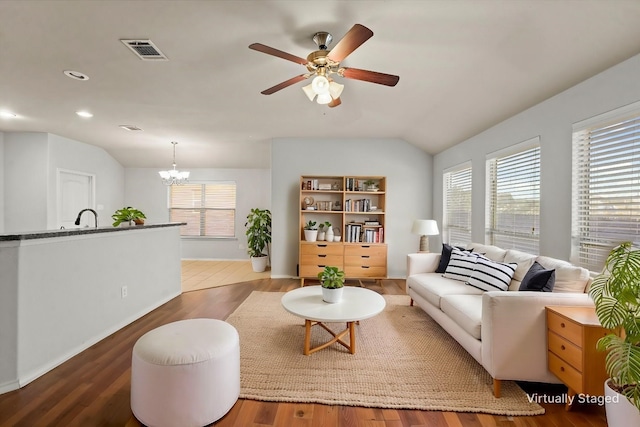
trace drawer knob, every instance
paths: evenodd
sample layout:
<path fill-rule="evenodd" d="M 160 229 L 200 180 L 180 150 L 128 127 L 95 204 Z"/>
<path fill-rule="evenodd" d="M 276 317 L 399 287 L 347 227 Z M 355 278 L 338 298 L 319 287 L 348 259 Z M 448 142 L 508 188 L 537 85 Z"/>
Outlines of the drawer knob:
<path fill-rule="evenodd" d="M 317 256 L 323 258 L 327 256 L 328 255 L 322 254 L 320 254 Z"/>
<path fill-rule="evenodd" d="M 370 246 L 368 245 L 363 245 L 362 248 L 370 248 Z"/>
<path fill-rule="evenodd" d="M 316 246 L 324 248 L 327 247 L 327 244 L 319 244 Z"/>
<path fill-rule="evenodd" d="M 560 367 L 560 371 L 563 372 L 565 371 L 565 368 L 564 367 Z"/>
<path fill-rule="evenodd" d="M 361 258 L 370 258 L 370 256 L 366 255 L 362 255 Z"/>
<path fill-rule="evenodd" d="M 564 322 L 559 325 L 563 328 L 565 328 L 565 323 Z"/>
<path fill-rule="evenodd" d="M 368 266 L 364 266 L 363 264 L 362 268 L 365 269 L 371 268 Z"/>
<path fill-rule="evenodd" d="M 566 349 L 565 345 L 561 345 L 561 350 L 565 350 Z"/>

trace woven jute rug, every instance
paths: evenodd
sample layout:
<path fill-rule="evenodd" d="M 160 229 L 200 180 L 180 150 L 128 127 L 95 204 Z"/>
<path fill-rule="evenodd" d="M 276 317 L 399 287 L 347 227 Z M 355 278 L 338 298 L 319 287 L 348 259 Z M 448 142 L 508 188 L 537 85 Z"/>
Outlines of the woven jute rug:
<path fill-rule="evenodd" d="M 502 381 L 502 398 L 495 398 L 492 393 L 492 379 L 484 369 L 454 340 L 419 307 L 409 307 L 409 297 L 405 295 L 384 295 L 388 305 L 379 316 L 361 321 L 356 327 L 356 353 L 352 355 L 342 345 L 336 344 L 308 356 L 302 354 L 304 338 L 304 320 L 285 311 L 279 302 L 284 293 L 254 291 L 227 320 L 239 331 L 241 356 L 241 398 L 281 402 L 301 402 L 383 408 L 412 409 L 483 413 L 503 415 L 529 415 L 544 414 L 544 409 L 536 403 L 530 403 L 525 393 L 515 382 Z M 325 342 L 332 336 L 317 326 L 312 329 L 312 346 Z M 337 331 L 343 330 L 346 324 L 327 324 L 331 329 Z"/>

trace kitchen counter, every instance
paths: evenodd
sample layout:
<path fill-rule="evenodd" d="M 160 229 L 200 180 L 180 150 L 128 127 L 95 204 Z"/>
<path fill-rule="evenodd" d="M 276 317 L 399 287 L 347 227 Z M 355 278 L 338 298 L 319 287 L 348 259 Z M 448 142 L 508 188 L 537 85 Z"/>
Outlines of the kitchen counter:
<path fill-rule="evenodd" d="M 0 235 L 0 241 L 27 240 L 59 237 L 101 233 L 120 232 L 143 229 L 167 227 L 186 225 L 186 223 L 160 223 L 156 224 L 134 225 L 127 227 L 122 226 L 118 227 L 109 226 L 94 228 L 96 227 L 83 227 L 63 229 L 38 231 L 18 232 L 4 235 Z"/>

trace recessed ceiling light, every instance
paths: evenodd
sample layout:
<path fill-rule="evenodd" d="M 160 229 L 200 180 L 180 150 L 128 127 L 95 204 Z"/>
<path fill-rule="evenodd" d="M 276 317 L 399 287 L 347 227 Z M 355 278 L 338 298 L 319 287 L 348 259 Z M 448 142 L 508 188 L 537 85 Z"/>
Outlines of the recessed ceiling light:
<path fill-rule="evenodd" d="M 76 114 L 81 117 L 88 118 L 94 117 L 93 116 L 93 114 L 87 111 L 77 111 Z"/>
<path fill-rule="evenodd" d="M 124 129 L 128 131 L 142 131 L 142 129 L 134 125 L 119 125 L 119 127 Z"/>
<path fill-rule="evenodd" d="M 66 70 L 65 69 L 64 74 L 69 77 L 76 80 L 83 81 L 89 80 L 89 76 L 83 73 L 76 71 L 70 70 Z"/>
<path fill-rule="evenodd" d="M 13 118 L 17 117 L 16 114 L 13 113 L 8 111 L 0 111 L 0 117 L 7 118 Z"/>

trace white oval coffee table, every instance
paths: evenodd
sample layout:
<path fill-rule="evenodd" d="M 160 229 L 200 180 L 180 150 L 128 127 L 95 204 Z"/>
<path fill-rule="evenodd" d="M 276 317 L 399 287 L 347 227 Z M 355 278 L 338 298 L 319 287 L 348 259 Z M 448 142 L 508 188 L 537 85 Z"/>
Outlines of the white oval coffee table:
<path fill-rule="evenodd" d="M 355 340 L 355 323 L 375 316 L 384 310 L 386 303 L 385 299 L 378 293 L 364 288 L 344 286 L 342 301 L 338 303 L 327 303 L 323 301 L 321 286 L 306 286 L 288 292 L 282 297 L 281 302 L 286 311 L 305 320 L 305 339 L 303 353 L 307 355 L 325 348 L 337 342 L 349 350 L 352 355 L 356 349 Z M 311 326 L 319 325 L 333 336 L 332 340 L 313 348 L 310 347 L 311 335 Z M 346 322 L 346 329 L 337 333 L 330 330 L 324 323 L 341 323 Z M 348 344 L 341 339 L 348 333 L 350 337 Z"/>

